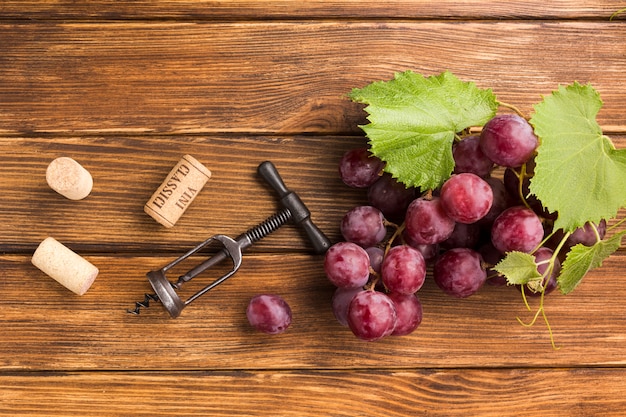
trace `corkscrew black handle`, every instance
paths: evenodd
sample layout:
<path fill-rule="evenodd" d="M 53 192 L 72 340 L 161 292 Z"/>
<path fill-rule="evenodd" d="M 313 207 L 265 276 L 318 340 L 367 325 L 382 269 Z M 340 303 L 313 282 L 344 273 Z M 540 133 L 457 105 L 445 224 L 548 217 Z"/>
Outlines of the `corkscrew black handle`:
<path fill-rule="evenodd" d="M 259 224 L 234 239 L 224 235 L 216 235 L 206 240 L 161 269 L 148 272 L 147 276 L 155 294 L 145 294 L 144 300 L 135 303 L 135 308 L 126 312 L 137 315 L 142 308 L 148 308 L 151 301 L 160 302 L 169 313 L 172 318 L 178 317 L 186 306 L 236 273 L 242 263 L 242 252 L 255 242 L 272 233 L 290 220 L 301 226 L 307 235 L 317 253 L 324 253 L 331 246 L 331 242 L 319 228 L 310 220 L 310 212 L 298 195 L 288 189 L 285 185 L 275 166 L 267 160 L 258 166 L 258 173 L 279 194 L 282 209 Z M 186 282 L 215 265 L 229 258 L 233 264 L 232 269 L 203 288 L 185 301 L 181 300 L 176 291 Z M 222 248 L 217 253 L 179 277 L 177 283 L 171 283 L 166 276 L 167 271 L 201 251 L 214 242 L 221 242 Z"/>
<path fill-rule="evenodd" d="M 291 212 L 293 222 L 301 227 L 304 231 L 312 245 L 315 252 L 320 254 L 325 253 L 331 245 L 330 241 L 327 237 L 313 222 L 310 217 L 310 212 L 298 195 L 287 188 L 282 178 L 273 163 L 269 161 L 265 161 L 259 165 L 257 170 L 259 174 L 278 194 L 282 205 Z"/>

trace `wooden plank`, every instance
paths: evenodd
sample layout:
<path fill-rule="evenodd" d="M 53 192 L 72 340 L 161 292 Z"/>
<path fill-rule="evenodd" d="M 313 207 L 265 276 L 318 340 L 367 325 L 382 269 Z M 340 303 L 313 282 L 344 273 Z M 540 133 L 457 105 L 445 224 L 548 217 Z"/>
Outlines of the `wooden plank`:
<path fill-rule="evenodd" d="M 626 370 L 622 369 L 497 369 L 381 371 L 337 372 L 226 372 L 132 373 L 124 372 L 68 373 L 30 373 L 0 376 L 0 415 L 63 416 L 87 413 L 91 416 L 153 416 L 157 414 L 182 416 L 293 416 L 302 417 L 326 415 L 338 416 L 406 416 L 410 415 L 449 416 L 477 415 L 499 417 L 507 416 L 528 417 L 536 415 L 562 417 L 606 415 L 617 416 L 626 412 Z M 567 385 L 558 386 L 558 380 Z"/>
<path fill-rule="evenodd" d="M 0 242 L 0 253 L 32 253 L 40 242 L 50 235 L 83 253 L 152 252 L 182 254 L 213 234 L 224 234 L 235 237 L 274 213 L 280 208 L 276 194 L 255 174 L 258 164 L 270 158 L 279 169 L 288 187 L 297 192 L 310 209 L 312 218 L 333 242 L 340 240 L 339 225 L 344 214 L 356 205 L 367 204 L 367 191 L 347 187 L 341 181 L 337 171 L 338 163 L 345 150 L 367 144 L 363 137 L 309 136 L 281 137 L 263 136 L 123 137 L 41 138 L 0 138 L 0 152 L 5 158 L 0 167 L 0 187 L 3 191 L 3 203 L 0 207 L 0 223 L 5 225 Z M 143 212 L 143 206 L 181 156 L 189 152 L 212 171 L 212 177 L 174 228 L 166 229 Z M 91 195 L 80 201 L 69 200 L 54 192 L 46 183 L 45 172 L 50 161 L 61 156 L 69 156 L 82 163 L 95 180 Z M 308 251 L 311 247 L 295 226 L 289 224 L 249 249 L 253 251 Z M 626 136 L 612 136 L 617 148 L 626 148 Z"/>
<path fill-rule="evenodd" d="M 0 252 L 32 252 L 45 237 L 52 235 L 77 250 L 94 253 L 117 252 L 184 252 L 214 234 L 226 234 L 235 237 L 274 214 L 280 207 L 278 195 L 256 175 L 257 165 L 267 159 L 271 159 L 280 171 L 288 187 L 297 192 L 310 209 L 312 218 L 334 241 L 339 239 L 339 223 L 342 216 L 355 205 L 366 203 L 366 191 L 347 188 L 341 181 L 337 169 L 339 160 L 345 150 L 366 144 L 363 137 L 193 137 L 97 137 L 75 138 L 0 139 L 0 150 L 6 161 L 0 165 L 0 186 L 3 190 L 4 202 L 0 208 L 0 221 L 9 226 L 3 229 Z M 143 212 L 144 205 L 182 155 L 190 153 L 212 171 L 212 177 L 174 228 L 166 229 Z M 55 192 L 46 184 L 45 174 L 48 163 L 60 156 L 72 157 L 86 168 L 94 179 L 93 191 L 85 200 L 70 201 Z M 310 247 L 291 223 L 259 243 L 250 250 L 301 251 Z"/>
<path fill-rule="evenodd" d="M 518 22 L 504 21 L 478 22 L 434 21 L 412 22 L 254 22 L 242 23 L 162 22 L 57 22 L 5 22 L 0 25 L 4 50 L 0 58 L 0 135 L 144 133 L 209 133 L 220 132 L 356 134 L 363 117 L 362 107 L 349 101 L 345 96 L 350 90 L 376 80 L 392 78 L 394 72 L 410 69 L 428 75 L 450 70 L 460 78 L 494 90 L 500 100 L 514 104 L 529 114 L 534 104 L 559 85 L 575 81 L 590 82 L 601 94 L 605 104 L 597 120 L 609 131 L 625 131 L 626 97 L 623 69 L 626 65 L 626 27 L 619 22 Z"/>
<path fill-rule="evenodd" d="M 251 248 L 238 275 L 188 306 L 180 317 L 172 320 L 157 302 L 136 317 L 125 312 L 150 289 L 145 276 L 215 232 L 236 235 L 273 212 L 278 206 L 274 195 L 255 175 L 256 164 L 268 158 L 276 162 L 289 186 L 300 193 L 319 225 L 335 240 L 339 239 L 338 223 L 345 210 L 365 201 L 364 192 L 346 188 L 336 175 L 336 164 L 344 150 L 365 143 L 358 125 L 365 122 L 363 109 L 344 97 L 349 90 L 408 68 L 429 75 L 448 69 L 462 78 L 493 89 L 500 98 L 530 113 L 533 104 L 557 86 L 574 80 L 593 83 L 605 101 L 598 120 L 620 149 L 626 146 L 625 30 L 622 15 L 610 23 L 609 16 L 624 5 L 616 1 L 481 1 L 471 0 L 310 1 L 190 0 L 133 1 L 8 0 L 0 3 L 0 183 L 2 189 L 0 247 L 0 415 L 63 416 L 67 415 L 354 416 L 377 415 L 593 416 L 626 414 L 626 324 L 623 312 L 625 251 L 621 249 L 569 296 L 549 295 L 545 306 L 559 351 L 552 350 L 544 322 L 527 329 L 516 322 L 532 318 L 515 289 L 486 287 L 468 300 L 451 299 L 429 279 L 420 293 L 425 319 L 414 335 L 371 343 L 359 341 L 334 320 L 329 303 L 334 289 L 323 275 L 322 257 L 313 255 L 294 226 L 287 226 Z M 184 153 L 192 153 L 212 170 L 215 176 L 176 228 L 165 230 L 142 212 L 142 205 L 172 166 Z M 29 263 L 35 246 L 52 234 L 100 267 L 99 277 L 85 296 L 73 295 Z M 95 177 L 94 193 L 84 201 L 72 202 L 52 192 L 44 182 L 45 166 L 56 156 L 75 156 Z M 253 332 L 243 314 L 249 297 L 262 292 L 280 293 L 294 310 L 294 324 L 285 334 L 271 337 Z M 184 299 L 205 285 L 222 269 L 213 269 L 187 283 L 180 292 Z M 204 259 L 197 255 L 186 267 Z"/>
<path fill-rule="evenodd" d="M 370 1 L 333 1 L 315 0 L 304 2 L 294 0 L 268 1 L 233 0 L 226 2 L 205 0 L 193 1 L 188 0 L 158 1 L 116 1 L 100 0 L 95 2 L 57 1 L 48 0 L 30 1 L 8 0 L 0 4 L 0 15 L 5 18 L 18 19 L 146 19 L 150 18 L 173 19 L 254 19 L 352 18 L 432 19 L 471 18 L 477 19 L 492 18 L 561 18 L 592 18 L 607 19 L 614 13 L 622 8 L 623 4 L 617 1 L 580 1 L 562 0 L 552 1 L 547 7 L 545 2 L 533 1 L 520 2 L 504 0 L 486 2 L 474 0 L 443 0 L 435 3 L 427 0 L 408 1 L 404 0 L 394 0 L 382 2 Z"/>
<path fill-rule="evenodd" d="M 581 285 L 570 295 L 551 294 L 544 303 L 559 351 L 552 349 L 547 329 L 541 318 L 531 329 L 520 325 L 516 318 L 529 322 L 539 302 L 531 300 L 532 311 L 527 311 L 517 290 L 513 288 L 486 286 L 477 294 L 463 301 L 447 296 L 429 278 L 419 293 L 424 309 L 424 319 L 419 329 L 410 336 L 389 338 L 376 342 L 364 342 L 357 339 L 333 317 L 330 304 L 333 288 L 324 275 L 321 257 L 295 254 L 247 255 L 237 275 L 186 307 L 179 318 L 173 320 L 159 304 L 153 304 L 136 316 L 125 313 L 151 289 L 144 273 L 163 266 L 171 260 L 168 256 L 134 257 L 122 254 L 117 256 L 86 256 L 101 272 L 85 296 L 75 296 L 31 265 L 28 256 L 0 256 L 3 277 L 0 281 L 0 327 L 4 330 L 0 342 L 0 371 L 51 370 L 173 370 L 337 369 L 493 368 L 500 367 L 588 367 L 625 366 L 626 319 L 622 313 L 626 291 L 622 278 L 626 253 L 618 252 L 601 267 L 589 273 Z M 273 336 L 256 333 L 247 323 L 245 309 L 249 299 L 258 293 L 277 293 L 292 306 L 293 324 L 284 334 Z M 210 270 L 188 283 L 178 293 L 185 299 L 212 281 L 220 270 Z M 192 261 L 169 273 L 172 280 L 197 263 Z"/>

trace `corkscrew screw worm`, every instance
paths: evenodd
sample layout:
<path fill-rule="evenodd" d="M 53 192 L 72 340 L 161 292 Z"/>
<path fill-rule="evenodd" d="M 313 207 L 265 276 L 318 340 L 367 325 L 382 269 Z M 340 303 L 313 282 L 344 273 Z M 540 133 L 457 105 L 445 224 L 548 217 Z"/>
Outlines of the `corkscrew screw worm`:
<path fill-rule="evenodd" d="M 135 302 L 135 308 L 126 312 L 139 315 L 141 308 L 148 308 L 151 301 L 159 301 L 168 312 L 172 318 L 178 317 L 183 309 L 192 302 L 236 273 L 241 265 L 243 251 L 254 243 L 275 231 L 283 225 L 291 221 L 300 226 L 307 236 L 316 253 L 322 254 L 331 246 L 331 242 L 325 235 L 313 222 L 310 217 L 310 212 L 297 194 L 287 188 L 276 168 L 271 162 L 265 161 L 258 166 L 258 174 L 278 193 L 282 209 L 261 223 L 245 232 L 234 239 L 224 235 L 216 235 L 206 240 L 172 262 L 160 269 L 148 272 L 147 276 L 155 294 L 145 293 L 143 301 Z M 184 284 L 208 269 L 229 258 L 233 265 L 229 271 L 184 301 L 178 295 L 176 291 Z M 179 277 L 176 283 L 170 282 L 165 275 L 167 271 L 203 249 L 214 244 L 221 244 L 221 249 L 214 255 Z"/>

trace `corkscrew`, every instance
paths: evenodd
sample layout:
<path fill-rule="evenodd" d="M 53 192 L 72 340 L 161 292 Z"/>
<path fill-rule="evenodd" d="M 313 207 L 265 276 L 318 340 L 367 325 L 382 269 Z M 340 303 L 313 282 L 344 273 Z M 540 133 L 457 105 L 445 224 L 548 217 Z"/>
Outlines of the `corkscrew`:
<path fill-rule="evenodd" d="M 234 239 L 222 234 L 218 234 L 211 237 L 160 269 L 148 272 L 147 277 L 153 289 L 154 294 L 146 293 L 143 300 L 135 303 L 135 308 L 126 312 L 139 315 L 141 308 L 149 308 L 150 301 L 160 302 L 173 319 L 178 317 L 183 309 L 191 303 L 235 274 L 242 264 L 243 251 L 259 240 L 272 233 L 285 224 L 290 221 L 301 227 L 309 239 L 316 253 L 322 254 L 330 247 L 331 242 L 325 235 L 313 222 L 310 217 L 310 212 L 297 194 L 287 188 L 276 168 L 271 162 L 265 161 L 259 165 L 257 170 L 259 174 L 277 193 L 283 208 L 259 224 L 243 233 Z M 229 259 L 232 264 L 228 271 L 191 296 L 185 302 L 180 298 L 177 292 L 183 285 L 208 269 Z M 218 251 L 212 256 L 179 277 L 175 283 L 169 281 L 166 276 L 167 272 L 193 255 L 210 246 L 218 245 Z"/>

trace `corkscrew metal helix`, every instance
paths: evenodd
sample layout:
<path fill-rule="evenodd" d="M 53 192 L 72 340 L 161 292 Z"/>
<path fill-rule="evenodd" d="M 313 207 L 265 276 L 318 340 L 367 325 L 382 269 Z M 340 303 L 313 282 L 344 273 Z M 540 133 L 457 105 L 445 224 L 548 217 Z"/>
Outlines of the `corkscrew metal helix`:
<path fill-rule="evenodd" d="M 135 308 L 126 312 L 138 315 L 141 308 L 148 308 L 151 301 L 160 302 L 173 319 L 178 317 L 186 306 L 235 274 L 241 265 L 243 251 L 259 240 L 275 231 L 290 220 L 301 227 L 308 237 L 316 253 L 322 254 L 330 247 L 331 242 L 319 228 L 311 220 L 309 211 L 298 195 L 287 188 L 276 168 L 271 162 L 265 161 L 259 165 L 257 170 L 259 174 L 278 194 L 282 209 L 259 224 L 233 239 L 225 235 L 215 235 L 201 243 L 180 257 L 158 270 L 154 270 L 147 273 L 147 277 L 154 291 L 154 294 L 146 293 L 143 300 L 135 303 Z M 184 301 L 178 295 L 176 291 L 184 284 L 213 266 L 220 263 L 229 258 L 232 262 L 232 268 L 227 272 Z M 175 283 L 170 282 L 166 276 L 167 271 L 174 267 L 205 248 L 215 244 L 221 245 L 221 249 L 212 256 L 179 277 Z"/>

